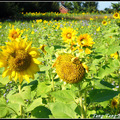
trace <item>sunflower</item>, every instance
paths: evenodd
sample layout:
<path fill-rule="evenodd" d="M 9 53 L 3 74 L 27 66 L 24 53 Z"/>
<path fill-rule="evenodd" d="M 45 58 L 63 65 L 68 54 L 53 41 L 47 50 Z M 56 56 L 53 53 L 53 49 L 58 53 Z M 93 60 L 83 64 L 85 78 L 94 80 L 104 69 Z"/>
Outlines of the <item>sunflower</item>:
<path fill-rule="evenodd" d="M 88 48 L 86 48 L 85 51 L 86 54 L 91 54 L 92 50 L 91 50 Z"/>
<path fill-rule="evenodd" d="M 46 45 L 42 45 L 39 47 L 43 52 L 44 53 L 46 54 L 47 53 L 45 49 L 44 50 L 45 46 L 48 46 Z"/>
<path fill-rule="evenodd" d="M 111 107 L 113 108 L 117 108 L 118 104 L 118 99 L 113 98 L 113 100 L 111 102 Z"/>
<path fill-rule="evenodd" d="M 119 13 L 115 12 L 117 13 L 114 13 L 113 17 L 116 19 L 120 18 L 119 17 Z"/>
<path fill-rule="evenodd" d="M 118 52 L 116 52 L 110 55 L 110 56 L 115 59 L 118 59 Z"/>
<path fill-rule="evenodd" d="M 79 45 L 83 47 L 90 46 L 91 48 L 93 44 L 95 44 L 95 42 L 93 42 L 93 40 L 90 35 L 86 34 L 80 34 L 82 35 L 78 36 L 77 40 L 78 44 Z"/>
<path fill-rule="evenodd" d="M 18 29 L 14 29 L 14 27 L 11 28 L 13 29 L 9 29 L 9 31 L 8 38 L 12 41 L 18 39 L 16 38 L 20 38 L 23 32 L 23 31 L 17 28 Z"/>
<path fill-rule="evenodd" d="M 57 74 L 60 78 L 61 79 L 67 83 L 76 83 L 80 82 L 83 78 L 85 74 L 85 70 L 82 64 L 79 60 L 79 58 L 67 53 L 65 53 L 63 54 L 58 56 L 58 57 L 53 66 L 54 67 L 56 67 L 56 72 Z"/>
<path fill-rule="evenodd" d="M 27 42 L 27 39 L 21 39 L 18 41 L 9 42 L 5 42 L 6 44 L 6 46 L 1 46 L 0 57 L 0 67 L 4 67 L 5 68 L 2 75 L 3 78 L 7 76 L 9 76 L 9 79 L 12 80 L 17 81 L 18 78 L 20 83 L 23 81 L 24 78 L 27 82 L 29 82 L 29 78 L 35 79 L 34 78 L 34 74 L 38 71 L 39 71 L 38 63 L 39 65 L 40 63 L 41 62 L 36 59 L 39 57 L 40 57 L 40 53 L 39 53 L 37 48 L 33 47 L 31 47 L 32 42 Z"/>
<path fill-rule="evenodd" d="M 66 28 L 62 28 L 62 32 L 61 35 L 64 42 L 73 44 L 76 37 L 77 32 L 72 28 L 68 27 L 69 28 L 64 27 Z"/>
<path fill-rule="evenodd" d="M 100 31 L 100 27 L 99 26 L 96 30 L 96 31 Z"/>
<path fill-rule="evenodd" d="M 107 21 L 103 20 L 102 23 L 102 24 L 106 26 L 107 25 Z"/>

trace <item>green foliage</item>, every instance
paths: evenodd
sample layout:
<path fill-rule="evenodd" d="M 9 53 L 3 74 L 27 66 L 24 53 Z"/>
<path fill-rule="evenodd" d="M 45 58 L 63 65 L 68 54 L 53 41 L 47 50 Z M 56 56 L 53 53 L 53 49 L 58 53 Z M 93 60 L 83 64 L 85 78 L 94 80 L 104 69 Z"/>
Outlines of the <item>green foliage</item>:
<path fill-rule="evenodd" d="M 113 8 L 113 10 L 117 11 L 116 12 L 120 11 L 120 3 L 119 2 L 117 3 L 111 3 L 111 4 Z"/>
<path fill-rule="evenodd" d="M 50 109 L 54 118 L 72 118 L 70 119 L 74 118 L 78 117 L 76 116 L 76 112 L 74 111 L 76 106 L 75 104 L 68 104 L 61 102 L 58 102 L 54 103 L 49 103 Z"/>
<path fill-rule="evenodd" d="M 48 21 L 42 20 L 41 22 L 37 22 L 37 20 L 25 21 L 6 22 L 0 23 L 1 29 L 0 27 L 1 45 L 8 40 L 8 32 L 12 25 L 16 28 L 18 28 L 24 31 L 22 37 L 24 37 L 24 35 L 28 35 L 28 40 L 33 41 L 33 47 L 37 47 L 41 54 L 38 60 L 41 62 L 40 69 L 35 75 L 34 80 L 30 79 L 30 83 L 23 81 L 21 85 L 17 82 L 11 81 L 9 80 L 9 76 L 2 78 L 2 74 L 5 68 L 0 68 L 0 118 L 63 118 L 72 118 L 70 119 L 79 118 L 93 118 L 94 114 L 99 115 L 104 115 L 108 113 L 115 115 L 119 114 L 120 105 L 116 108 L 111 108 L 111 100 L 114 98 L 120 98 L 120 80 L 119 82 L 120 74 L 120 50 L 119 31 L 119 27 L 115 24 L 115 20 L 111 19 L 111 23 L 109 23 L 109 19 L 106 19 L 107 23 L 106 27 L 96 20 L 92 21 L 68 21 L 63 19 L 58 21 L 52 20 Z M 85 74 L 84 79 L 76 84 L 67 84 L 60 80 L 59 76 L 56 75 L 55 67 L 52 67 L 57 58 L 58 55 L 67 52 L 72 53 L 75 55 L 83 62 L 88 66 L 89 72 Z M 65 27 L 70 27 L 77 31 L 77 36 L 86 33 L 90 34 L 93 39 L 95 43 L 91 49 L 92 50 L 91 54 L 79 53 L 79 50 L 71 51 L 71 46 L 67 45 L 62 41 L 61 32 L 63 31 L 60 29 Z M 28 5 L 36 7 L 45 6 L 45 3 L 41 4 L 36 3 L 35 6 L 32 4 L 28 4 L 24 3 L 27 7 Z M 82 5 L 82 2 L 73 2 L 76 7 L 75 12 L 80 12 L 76 10 L 78 6 Z M 118 52 L 118 58 L 111 57 L 111 54 Z M 46 45 L 44 48 L 45 52 L 39 48 L 42 44 Z M 100 32 L 95 30 L 100 26 Z M 85 6 L 90 7 L 88 2 Z M 48 16 L 53 13 L 46 13 Z M 72 6 L 70 10 L 74 10 Z M 58 13 L 54 16 L 54 17 L 58 16 Z M 33 30 L 34 34 L 30 34 Z M 80 6 L 79 10 L 82 9 Z M 27 10 L 31 8 L 26 8 Z M 29 15 L 32 16 L 29 12 Z"/>
<path fill-rule="evenodd" d="M 91 102 L 101 102 L 106 101 L 113 98 L 113 97 L 117 96 L 120 92 L 120 91 L 117 91 L 105 89 L 95 89 L 91 91 L 90 92 L 90 96 Z"/>

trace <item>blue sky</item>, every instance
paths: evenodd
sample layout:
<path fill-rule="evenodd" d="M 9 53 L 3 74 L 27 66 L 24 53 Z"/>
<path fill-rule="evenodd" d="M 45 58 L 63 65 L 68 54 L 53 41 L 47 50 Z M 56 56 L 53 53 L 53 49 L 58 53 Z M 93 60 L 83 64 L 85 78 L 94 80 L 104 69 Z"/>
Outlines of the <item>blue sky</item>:
<path fill-rule="evenodd" d="M 109 8 L 111 5 L 111 3 L 118 3 L 120 1 L 108 1 L 104 2 L 102 1 L 98 1 L 98 10 L 104 10 L 105 8 Z"/>

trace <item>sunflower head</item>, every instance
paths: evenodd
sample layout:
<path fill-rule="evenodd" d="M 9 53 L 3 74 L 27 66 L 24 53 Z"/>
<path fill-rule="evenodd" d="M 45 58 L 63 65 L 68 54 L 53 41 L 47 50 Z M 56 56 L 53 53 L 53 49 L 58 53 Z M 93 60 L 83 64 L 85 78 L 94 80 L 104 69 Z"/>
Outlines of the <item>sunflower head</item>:
<path fill-rule="evenodd" d="M 73 44 L 76 37 L 77 32 L 72 28 L 68 27 L 70 28 L 65 28 L 67 27 L 63 28 L 62 27 L 62 31 L 61 35 L 64 42 Z"/>
<path fill-rule="evenodd" d="M 3 72 L 2 77 L 10 76 L 9 77 L 10 81 L 11 80 L 14 78 L 15 82 L 18 78 L 19 80 L 20 84 L 23 80 L 24 79 L 29 82 L 29 78 L 34 78 L 34 74 L 38 71 L 39 71 L 38 63 L 39 64 L 41 63 L 36 59 L 41 56 L 40 55 L 40 54 L 37 49 L 38 48 L 32 47 L 31 46 L 32 42 L 27 42 L 26 39 L 22 39 L 18 41 L 8 42 L 7 41 L 6 46 L 2 47 L 1 46 L 2 51 L 0 51 L 1 56 L 0 57 L 0 67 L 4 67 L 6 69 Z"/>
<path fill-rule="evenodd" d="M 111 107 L 113 108 L 117 108 L 118 104 L 118 99 L 113 98 L 113 100 L 111 102 Z"/>
<path fill-rule="evenodd" d="M 80 34 L 82 35 L 78 36 L 77 41 L 78 45 L 83 46 L 81 47 L 91 46 L 91 48 L 93 44 L 95 44 L 95 42 L 93 42 L 93 40 L 90 35 L 86 34 Z"/>
<path fill-rule="evenodd" d="M 119 17 L 119 13 L 115 12 L 117 13 L 114 13 L 113 17 L 116 19 L 120 18 Z"/>
<path fill-rule="evenodd" d="M 110 55 L 112 57 L 110 58 L 118 59 L 118 52 L 116 52 Z"/>
<path fill-rule="evenodd" d="M 11 30 L 10 28 L 9 31 L 8 38 L 12 41 L 17 39 L 20 38 L 23 32 L 23 31 L 17 28 L 18 29 L 14 29 L 14 26 Z"/>
<path fill-rule="evenodd" d="M 107 25 L 107 21 L 103 20 L 102 23 L 102 24 L 106 26 Z"/>
<path fill-rule="evenodd" d="M 85 70 L 82 64 L 79 60 L 79 58 L 72 56 L 74 55 L 68 54 L 62 54 L 64 55 L 60 55 L 57 59 L 54 65 L 55 68 L 56 66 L 56 72 L 61 79 L 67 83 L 76 83 L 80 82 L 83 78 L 85 73 Z"/>

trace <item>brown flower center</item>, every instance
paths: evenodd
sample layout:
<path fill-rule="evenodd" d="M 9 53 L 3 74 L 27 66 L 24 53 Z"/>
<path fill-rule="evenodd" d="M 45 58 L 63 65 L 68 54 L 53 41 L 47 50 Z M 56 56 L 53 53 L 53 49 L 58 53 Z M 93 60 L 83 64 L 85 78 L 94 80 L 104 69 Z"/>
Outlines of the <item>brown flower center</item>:
<path fill-rule="evenodd" d="M 15 39 L 19 36 L 19 33 L 18 35 L 16 31 L 12 34 L 12 38 Z"/>
<path fill-rule="evenodd" d="M 8 59 L 8 64 L 10 67 L 10 68 L 15 70 L 16 71 L 20 72 L 25 70 L 30 66 L 31 62 L 31 57 L 28 53 L 23 50 L 16 50 L 18 51 L 13 51 L 15 52 L 11 53 Z"/>
<path fill-rule="evenodd" d="M 68 39 L 71 39 L 72 36 L 71 33 L 67 33 L 66 36 Z"/>

